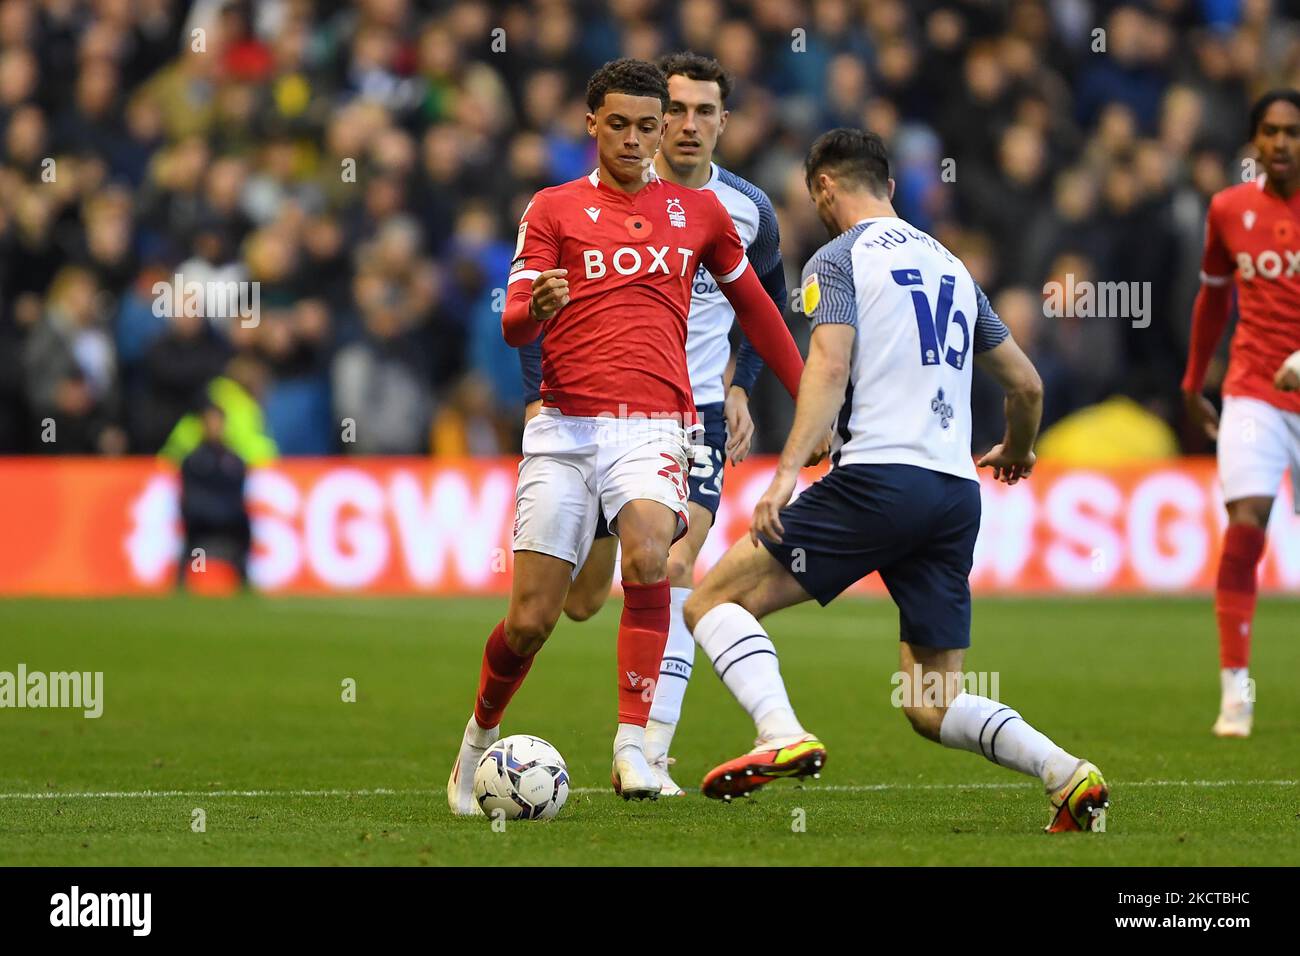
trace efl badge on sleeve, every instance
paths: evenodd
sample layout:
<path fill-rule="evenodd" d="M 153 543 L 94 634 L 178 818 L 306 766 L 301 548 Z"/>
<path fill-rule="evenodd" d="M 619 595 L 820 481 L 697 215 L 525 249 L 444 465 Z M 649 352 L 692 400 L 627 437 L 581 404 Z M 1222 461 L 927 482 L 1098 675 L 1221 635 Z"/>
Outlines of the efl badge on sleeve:
<path fill-rule="evenodd" d="M 816 272 L 808 274 L 802 285 L 802 310 L 806 316 L 811 317 L 820 301 L 820 289 Z"/>

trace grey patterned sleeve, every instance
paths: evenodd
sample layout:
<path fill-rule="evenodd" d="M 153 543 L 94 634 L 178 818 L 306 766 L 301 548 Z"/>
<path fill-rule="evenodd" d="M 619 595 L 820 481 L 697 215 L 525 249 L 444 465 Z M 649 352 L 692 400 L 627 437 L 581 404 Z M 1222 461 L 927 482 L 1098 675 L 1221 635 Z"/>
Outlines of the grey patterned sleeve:
<path fill-rule="evenodd" d="M 813 258 L 805 268 L 803 276 L 803 304 L 809 321 L 814 326 L 825 323 L 842 324 L 857 326 L 858 318 L 856 294 L 849 245 L 840 250 L 824 250 Z M 810 294 L 812 298 L 811 309 L 809 301 Z"/>
<path fill-rule="evenodd" d="M 1009 330 L 994 310 L 987 296 L 978 284 L 974 282 L 977 305 L 977 314 L 975 326 L 973 352 L 977 354 L 993 349 L 1009 337 Z"/>

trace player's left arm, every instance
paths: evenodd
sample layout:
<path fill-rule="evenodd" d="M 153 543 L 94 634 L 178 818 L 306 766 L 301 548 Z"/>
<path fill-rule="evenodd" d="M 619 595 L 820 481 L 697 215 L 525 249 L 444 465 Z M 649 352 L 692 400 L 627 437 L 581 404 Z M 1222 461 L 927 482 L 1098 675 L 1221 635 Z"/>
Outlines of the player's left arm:
<path fill-rule="evenodd" d="M 770 299 L 747 256 L 730 217 L 713 194 L 707 193 L 715 209 L 716 230 L 714 240 L 705 252 L 704 265 L 714 276 L 736 314 L 743 330 L 765 362 L 769 365 L 792 397 L 797 396 L 803 361 L 779 310 Z"/>
<path fill-rule="evenodd" d="M 979 459 L 977 467 L 991 467 L 995 479 L 1012 485 L 1029 476 L 1037 462 L 1033 447 L 1041 421 L 1043 405 L 1043 386 L 1040 376 L 1030 360 L 1019 347 L 980 287 L 976 283 L 977 314 L 973 339 L 976 366 L 993 376 L 1004 390 L 1004 411 L 1007 426 L 1002 440 Z"/>
<path fill-rule="evenodd" d="M 754 427 L 749 411 L 749 400 L 763 367 L 763 361 L 742 329 L 735 357 L 734 370 L 726 396 L 725 413 L 728 430 L 726 453 L 734 465 L 742 461 L 749 453 Z M 787 296 L 784 268 L 780 250 L 779 226 L 770 199 L 760 191 L 755 199 L 759 214 L 757 231 L 747 253 L 763 287 L 779 311 L 784 312 Z"/>
<path fill-rule="evenodd" d="M 779 311 L 784 313 L 787 297 L 784 266 L 781 256 L 779 226 L 770 200 L 764 193 L 759 193 L 757 199 L 759 218 L 756 235 L 747 251 L 747 255 L 756 272 L 763 287 Z M 731 386 L 743 389 L 747 395 L 751 394 L 763 367 L 763 361 L 742 329 L 736 355 L 735 369 Z"/>
<path fill-rule="evenodd" d="M 542 375 L 542 343 L 543 333 L 536 339 L 518 348 L 524 390 L 525 423 L 532 418 L 540 407 Z"/>

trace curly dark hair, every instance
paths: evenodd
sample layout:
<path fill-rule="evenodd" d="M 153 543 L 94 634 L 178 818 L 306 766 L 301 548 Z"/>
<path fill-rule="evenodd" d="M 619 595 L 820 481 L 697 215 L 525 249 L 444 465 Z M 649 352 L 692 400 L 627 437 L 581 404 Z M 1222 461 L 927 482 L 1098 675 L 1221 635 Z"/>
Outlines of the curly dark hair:
<path fill-rule="evenodd" d="M 856 129 L 838 128 L 820 135 L 811 146 L 805 164 L 805 180 L 810 189 L 815 176 L 825 169 L 836 176 L 865 187 L 874 195 L 881 198 L 887 197 L 890 166 L 887 149 L 878 133 Z"/>
<path fill-rule="evenodd" d="M 1265 114 L 1270 106 L 1279 101 L 1288 103 L 1300 110 L 1300 91 L 1287 88 L 1277 88 L 1268 91 L 1261 95 L 1254 103 L 1249 114 L 1249 125 L 1251 139 L 1258 133 L 1259 126 Z"/>
<path fill-rule="evenodd" d="M 716 59 L 689 51 L 683 51 L 663 56 L 656 62 L 666 79 L 678 74 L 692 80 L 717 82 L 721 98 L 724 105 L 732 90 L 733 83 L 731 78 Z"/>
<path fill-rule="evenodd" d="M 666 79 L 660 69 L 651 62 L 630 58 L 622 58 L 606 62 L 593 74 L 587 85 L 586 96 L 588 109 L 594 114 L 602 104 L 607 93 L 622 93 L 627 95 L 656 97 L 660 100 L 662 109 L 667 110 L 669 99 Z"/>

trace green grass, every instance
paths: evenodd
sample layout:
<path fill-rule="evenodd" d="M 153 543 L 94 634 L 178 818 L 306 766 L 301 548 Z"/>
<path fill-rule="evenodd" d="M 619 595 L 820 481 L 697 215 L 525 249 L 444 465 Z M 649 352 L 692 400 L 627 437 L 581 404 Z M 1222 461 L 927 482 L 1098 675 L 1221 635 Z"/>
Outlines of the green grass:
<path fill-rule="evenodd" d="M 1209 734 L 1219 694 L 1211 602 L 1123 600 L 978 601 L 969 670 L 999 671 L 1000 697 L 1065 747 L 1100 764 L 1113 788 L 1108 833 L 1095 836 L 1045 837 L 1046 803 L 1036 782 L 918 738 L 888 702 L 896 665 L 896 614 L 889 603 L 851 601 L 789 610 L 769 620 L 799 717 L 827 743 L 831 759 L 821 781 L 800 789 L 783 783 L 730 807 L 697 796 L 651 804 L 625 804 L 608 790 L 618 600 L 589 624 L 561 624 L 508 714 L 503 730 L 543 735 L 565 753 L 577 791 L 553 824 L 514 823 L 498 834 L 483 820 L 450 818 L 441 791 L 472 700 L 483 640 L 504 609 L 499 600 L 241 599 L 0 602 L 0 669 L 104 671 L 104 714 L 96 721 L 69 710 L 0 710 L 0 864 L 95 865 L 357 864 L 434 865 L 517 863 L 663 865 L 775 864 L 1294 865 L 1300 862 L 1300 788 L 1295 783 L 1300 725 L 1298 602 L 1264 599 L 1256 625 L 1257 728 L 1250 741 L 1219 741 Z M 750 722 L 699 657 L 675 751 L 679 781 L 694 785 L 713 764 L 749 748 Z M 72 796 L 103 792 L 180 791 L 175 796 Z M 341 701 L 343 679 L 356 680 L 357 702 Z M 206 832 L 190 829 L 195 808 L 206 812 Z M 213 791 L 275 791 L 270 796 L 219 795 Z M 806 833 L 791 830 L 798 809 L 806 814 Z"/>

